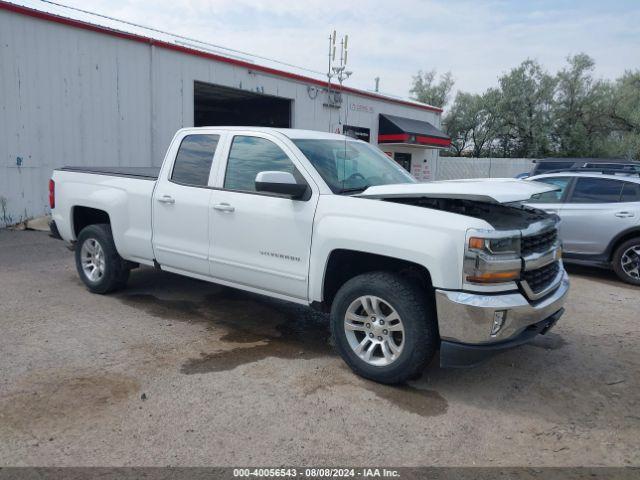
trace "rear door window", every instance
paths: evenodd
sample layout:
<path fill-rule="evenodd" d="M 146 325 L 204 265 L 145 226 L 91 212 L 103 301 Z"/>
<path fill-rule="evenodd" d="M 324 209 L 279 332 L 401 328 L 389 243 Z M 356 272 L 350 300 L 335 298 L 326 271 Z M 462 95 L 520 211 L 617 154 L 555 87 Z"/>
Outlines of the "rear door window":
<path fill-rule="evenodd" d="M 640 184 L 638 183 L 628 182 L 624 181 L 623 185 L 621 197 L 621 202 L 640 202 Z"/>
<path fill-rule="evenodd" d="M 179 147 L 170 180 L 176 183 L 192 186 L 207 186 L 213 159 L 220 135 L 206 134 L 197 134 L 184 137 Z"/>
<path fill-rule="evenodd" d="M 623 184 L 624 182 L 617 180 L 600 178 L 580 177 L 577 180 L 568 203 L 613 203 L 620 202 Z"/>

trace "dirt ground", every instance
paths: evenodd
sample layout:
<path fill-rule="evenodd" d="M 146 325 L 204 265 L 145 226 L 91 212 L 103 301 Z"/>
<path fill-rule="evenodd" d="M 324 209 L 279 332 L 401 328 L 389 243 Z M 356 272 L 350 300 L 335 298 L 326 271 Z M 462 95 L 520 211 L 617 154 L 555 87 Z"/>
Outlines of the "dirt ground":
<path fill-rule="evenodd" d="M 448 370 L 430 364 L 421 379 L 401 388 L 382 386 L 358 378 L 350 372 L 329 345 L 327 318 L 309 309 L 145 268 L 132 273 L 128 290 L 104 297 L 88 293 L 76 275 L 72 252 L 40 231 L 0 231 L 0 465 L 85 466 L 247 465 L 398 466 L 436 465 L 475 466 L 640 466 L 640 289 L 620 283 L 608 272 L 571 268 L 572 287 L 566 313 L 552 332 L 523 347 L 501 355 L 473 370 Z"/>

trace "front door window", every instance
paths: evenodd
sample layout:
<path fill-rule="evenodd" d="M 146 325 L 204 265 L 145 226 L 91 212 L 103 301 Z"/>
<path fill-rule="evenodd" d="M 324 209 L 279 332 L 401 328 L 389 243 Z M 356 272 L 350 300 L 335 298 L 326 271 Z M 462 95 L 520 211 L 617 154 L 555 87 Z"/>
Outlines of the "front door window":
<path fill-rule="evenodd" d="M 292 173 L 298 181 L 303 181 L 296 168 L 282 149 L 269 140 L 260 137 L 244 136 L 235 136 L 228 158 L 224 184 L 225 189 L 250 192 L 255 192 L 255 178 L 258 173 L 264 171 L 278 171 Z"/>

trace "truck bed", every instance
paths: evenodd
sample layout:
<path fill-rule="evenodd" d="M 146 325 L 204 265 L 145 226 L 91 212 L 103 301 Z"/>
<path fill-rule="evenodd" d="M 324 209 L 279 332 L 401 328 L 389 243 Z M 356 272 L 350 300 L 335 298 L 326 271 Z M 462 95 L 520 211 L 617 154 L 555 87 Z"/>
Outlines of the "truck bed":
<path fill-rule="evenodd" d="M 55 208 L 52 212 L 54 221 L 62 238 L 68 241 L 74 241 L 78 232 L 74 230 L 76 214 L 81 208 L 104 211 L 108 214 L 116 246 L 121 256 L 133 262 L 151 264 L 154 257 L 151 244 L 152 228 L 152 198 L 160 168 L 148 167 L 112 167 L 66 166 L 53 171 L 53 177 L 55 192 Z"/>
<path fill-rule="evenodd" d="M 160 167 L 99 167 L 77 166 L 65 166 L 57 170 L 81 173 L 85 173 L 124 177 L 129 177 L 138 179 L 157 180 L 160 171 Z"/>

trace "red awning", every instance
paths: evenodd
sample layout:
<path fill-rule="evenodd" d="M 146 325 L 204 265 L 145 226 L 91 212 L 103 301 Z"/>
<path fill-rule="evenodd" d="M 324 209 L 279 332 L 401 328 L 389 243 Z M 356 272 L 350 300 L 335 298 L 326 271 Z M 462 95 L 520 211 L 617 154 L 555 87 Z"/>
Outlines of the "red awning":
<path fill-rule="evenodd" d="M 451 142 L 450 137 L 429 122 L 383 114 L 379 114 L 379 127 L 378 144 L 401 144 L 415 146 L 421 146 L 439 148 L 445 148 L 450 146 Z"/>

